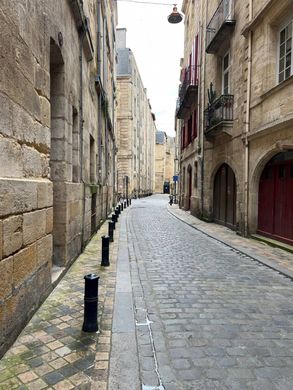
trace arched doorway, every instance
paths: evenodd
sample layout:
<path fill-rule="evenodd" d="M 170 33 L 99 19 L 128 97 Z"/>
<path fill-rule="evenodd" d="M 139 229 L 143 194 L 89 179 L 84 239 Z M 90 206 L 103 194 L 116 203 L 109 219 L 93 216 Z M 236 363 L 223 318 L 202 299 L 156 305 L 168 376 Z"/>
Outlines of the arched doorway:
<path fill-rule="evenodd" d="M 232 169 L 226 164 L 222 164 L 218 170 L 215 177 L 214 184 L 213 209 L 213 213 L 214 221 L 220 224 L 222 224 L 232 229 L 236 229 L 236 182 L 234 173 Z"/>
<path fill-rule="evenodd" d="M 187 203 L 186 210 L 190 210 L 191 206 L 192 187 L 192 168 L 189 164 L 187 171 L 188 172 L 187 193 Z"/>
<path fill-rule="evenodd" d="M 288 152 L 279 153 L 270 160 L 266 165 L 262 173 L 259 183 L 258 221 L 258 228 L 257 232 L 266 236 L 278 239 L 292 245 L 293 243 L 293 151 L 286 151 Z"/>

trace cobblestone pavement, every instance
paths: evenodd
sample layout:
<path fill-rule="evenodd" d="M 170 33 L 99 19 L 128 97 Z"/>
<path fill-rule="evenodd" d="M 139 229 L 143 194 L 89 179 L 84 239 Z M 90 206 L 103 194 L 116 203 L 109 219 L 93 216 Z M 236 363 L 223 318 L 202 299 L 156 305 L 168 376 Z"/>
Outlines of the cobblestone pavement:
<path fill-rule="evenodd" d="M 149 390 L 270 389 L 289 390 L 293 388 L 293 295 L 292 280 L 258 262 L 263 261 L 289 275 L 293 255 L 238 236 L 226 228 L 201 222 L 175 206 L 168 207 L 168 196 L 155 196 L 133 201 L 132 206 L 123 212 L 115 232 L 115 239 L 110 248 L 110 267 L 100 267 L 101 238 L 107 231 L 107 224 L 103 225 L 77 260 L 50 295 L 0 362 L 0 390 L 13 389 L 48 389 Z M 84 275 L 93 272 L 99 274 L 99 333 L 88 334 L 81 331 L 83 320 Z"/>
<path fill-rule="evenodd" d="M 230 229 L 221 225 L 213 223 L 207 223 L 191 215 L 190 212 L 179 209 L 178 205 L 171 206 L 168 206 L 168 211 L 179 219 L 200 231 L 201 231 L 227 245 L 237 249 L 274 269 L 275 269 L 293 278 L 293 254 L 277 247 L 273 247 L 265 242 L 257 241 L 257 240 L 240 236 Z"/>
<path fill-rule="evenodd" d="M 73 389 L 92 389 L 107 390 L 109 356 L 111 341 L 112 315 L 116 280 L 116 263 L 118 244 L 119 228 L 120 222 L 117 226 L 114 243 L 110 247 L 110 267 L 101 267 L 101 236 L 107 233 L 107 224 L 106 222 L 90 242 L 81 256 L 80 256 L 37 312 L 13 345 L 0 362 L 0 390 L 21 389 L 39 390 L 44 389 L 66 390 Z M 83 322 L 84 274 L 95 273 L 99 275 L 99 333 L 85 333 L 81 331 Z"/>
<path fill-rule="evenodd" d="M 129 251 L 135 314 L 142 389 L 191 390 L 238 389 L 289 390 L 293 388 L 293 288 L 291 279 L 268 267 L 241 252 L 226 245 L 183 223 L 167 212 L 167 197 L 155 196 L 135 201 L 127 216 L 128 246 Z"/>

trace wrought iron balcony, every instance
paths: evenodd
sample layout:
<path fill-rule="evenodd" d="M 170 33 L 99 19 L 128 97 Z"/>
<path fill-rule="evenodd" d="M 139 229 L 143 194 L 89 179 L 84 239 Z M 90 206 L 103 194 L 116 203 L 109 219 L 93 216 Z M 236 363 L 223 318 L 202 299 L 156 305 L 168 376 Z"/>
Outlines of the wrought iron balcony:
<path fill-rule="evenodd" d="M 184 69 L 184 74 L 183 78 L 182 83 L 179 90 L 179 95 L 177 103 L 177 118 L 184 119 L 188 113 L 190 108 L 197 98 L 198 88 L 198 66 L 189 66 Z"/>
<path fill-rule="evenodd" d="M 223 44 L 223 43 L 230 35 L 234 28 L 236 22 L 234 12 L 234 0 L 222 0 L 219 5 L 217 9 L 209 23 L 206 30 L 206 52 L 208 53 L 215 54 Z"/>
<path fill-rule="evenodd" d="M 233 113 L 234 95 L 221 95 L 221 96 L 208 106 L 208 107 L 205 111 L 205 136 L 214 136 L 216 131 L 220 127 L 231 127 L 233 120 Z"/>

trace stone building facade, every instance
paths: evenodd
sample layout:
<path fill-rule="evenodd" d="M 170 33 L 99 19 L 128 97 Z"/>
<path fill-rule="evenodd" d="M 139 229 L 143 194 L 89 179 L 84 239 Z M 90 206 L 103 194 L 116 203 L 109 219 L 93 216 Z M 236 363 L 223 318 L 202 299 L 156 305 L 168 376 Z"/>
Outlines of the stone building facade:
<path fill-rule="evenodd" d="M 200 208 L 200 194 L 198 186 L 198 166 L 200 158 L 200 147 L 202 142 L 202 138 L 199 129 L 199 118 L 200 114 L 199 99 L 199 73 L 200 69 L 199 64 L 199 43 L 200 36 L 199 32 L 200 20 L 200 5 L 198 1 L 183 1 L 182 10 L 185 16 L 184 52 L 184 56 L 181 60 L 181 69 L 180 80 L 181 82 L 178 96 L 176 113 L 177 121 L 176 128 L 178 145 L 180 166 L 180 193 L 179 197 L 181 207 L 192 210 L 194 212 Z"/>
<path fill-rule="evenodd" d="M 68 267 L 77 256 L 108 213 L 114 200 L 115 124 L 114 110 L 116 1 L 100 0 L 29 1 L 3 0 L 0 5 L 1 34 L 0 39 L 0 252 L 0 354 L 4 351 L 50 290 L 56 275 Z"/>
<path fill-rule="evenodd" d="M 157 131 L 156 134 L 155 157 L 155 193 L 173 193 L 174 159 L 175 161 L 175 138 L 169 136 L 163 131 Z"/>
<path fill-rule="evenodd" d="M 292 102 L 293 58 L 291 46 L 293 6 L 291 1 L 261 0 L 210 0 L 183 1 L 183 10 L 185 17 L 185 48 L 177 110 L 177 130 L 180 134 L 181 206 L 199 217 L 225 225 L 244 235 L 258 234 L 293 245 L 293 184 L 292 180 L 293 164 Z M 197 77 L 189 76 L 188 66 L 197 66 Z M 194 131 L 192 114 L 194 107 L 197 111 L 197 123 Z M 192 42 L 197 42 L 194 56 Z"/>
<path fill-rule="evenodd" d="M 155 133 L 156 129 L 155 122 L 155 117 L 151 110 L 151 106 L 145 89 L 132 51 L 126 47 L 126 29 L 117 29 L 117 55 L 118 59 L 117 70 L 117 140 L 118 150 L 117 163 L 118 193 L 123 197 L 138 197 L 152 194 L 154 190 L 154 165 Z"/>

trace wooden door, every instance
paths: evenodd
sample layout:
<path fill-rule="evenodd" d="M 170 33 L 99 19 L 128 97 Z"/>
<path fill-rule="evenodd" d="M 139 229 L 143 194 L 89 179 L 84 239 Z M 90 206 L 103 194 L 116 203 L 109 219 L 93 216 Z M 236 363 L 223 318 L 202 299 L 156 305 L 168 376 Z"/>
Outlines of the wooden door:
<path fill-rule="evenodd" d="M 188 193 L 187 206 L 187 210 L 190 210 L 191 206 L 192 187 L 192 168 L 189 168 L 188 171 Z"/>
<path fill-rule="evenodd" d="M 258 219 L 258 229 L 260 233 L 266 233 L 273 232 L 274 206 L 274 171 L 272 166 L 266 166 L 264 170 L 260 179 L 259 188 L 259 196 Z"/>
<path fill-rule="evenodd" d="M 259 186 L 258 224 L 258 233 L 283 241 L 291 245 L 293 244 L 293 151 L 288 151 L 277 155 L 267 164 L 260 179 Z"/>
<path fill-rule="evenodd" d="M 233 171 L 227 164 L 223 164 L 219 169 L 215 177 L 214 186 L 214 200 L 213 209 L 214 221 L 229 227 L 230 228 L 235 229 L 236 211 L 236 185 L 235 176 Z"/>

